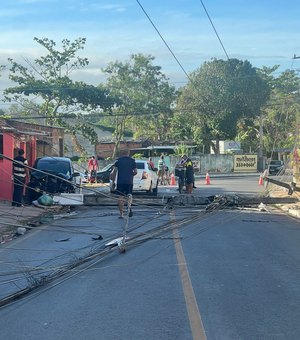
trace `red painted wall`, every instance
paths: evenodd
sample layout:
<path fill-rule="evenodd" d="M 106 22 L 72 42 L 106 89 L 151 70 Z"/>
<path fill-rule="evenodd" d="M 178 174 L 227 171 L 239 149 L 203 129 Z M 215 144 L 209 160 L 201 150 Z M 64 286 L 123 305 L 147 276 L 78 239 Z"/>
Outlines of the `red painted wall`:
<path fill-rule="evenodd" d="M 11 201 L 12 199 L 13 190 L 12 171 L 12 163 L 11 161 L 4 158 L 0 160 L 0 199 L 2 200 L 6 200 Z M 14 156 L 14 135 L 11 133 L 3 133 L 3 155 L 8 156 L 6 157 L 13 158 Z"/>
<path fill-rule="evenodd" d="M 20 141 L 20 137 L 15 135 L 11 132 L 3 132 L 3 155 L 11 159 L 13 159 L 17 154 L 17 150 L 20 148 L 24 149 L 25 152 L 24 157 L 28 159 L 28 165 L 32 166 L 36 158 L 36 138 L 31 136 L 28 142 Z M 0 200 L 12 201 L 13 190 L 12 169 L 12 161 L 4 158 L 0 160 Z"/>

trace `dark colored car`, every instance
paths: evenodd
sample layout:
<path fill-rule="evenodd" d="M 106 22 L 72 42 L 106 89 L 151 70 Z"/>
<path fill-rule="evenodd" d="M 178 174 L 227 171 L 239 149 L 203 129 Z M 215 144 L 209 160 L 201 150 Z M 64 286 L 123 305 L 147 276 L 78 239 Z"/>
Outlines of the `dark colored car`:
<path fill-rule="evenodd" d="M 113 164 L 109 164 L 106 166 L 101 170 L 97 171 L 96 178 L 97 183 L 109 183 L 110 181 L 110 174 L 112 171 L 114 164 L 112 163 Z"/>
<path fill-rule="evenodd" d="M 43 157 L 37 159 L 30 174 L 30 180 L 27 185 L 26 196 L 27 201 L 31 202 L 37 199 L 45 193 L 51 194 L 62 193 L 74 193 L 76 189 L 75 177 L 79 175 L 79 173 L 75 173 L 73 167 L 72 162 L 69 158 L 61 157 Z"/>
<path fill-rule="evenodd" d="M 283 165 L 283 161 L 279 160 L 271 160 L 268 166 L 269 175 L 275 175 L 279 174 L 279 172 L 283 169 L 284 163 Z"/>

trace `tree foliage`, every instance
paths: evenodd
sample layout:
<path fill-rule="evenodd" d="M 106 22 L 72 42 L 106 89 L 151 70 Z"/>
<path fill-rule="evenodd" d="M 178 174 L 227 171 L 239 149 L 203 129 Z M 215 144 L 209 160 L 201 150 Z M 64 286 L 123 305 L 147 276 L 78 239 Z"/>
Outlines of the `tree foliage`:
<path fill-rule="evenodd" d="M 57 125 L 65 128 L 66 131 L 74 135 L 79 131 L 94 144 L 97 140 L 97 136 L 95 132 L 83 118 L 82 113 L 92 110 L 106 108 L 112 105 L 107 92 L 102 86 L 97 87 L 73 80 L 69 77 L 74 70 L 83 68 L 88 65 L 88 59 L 78 56 L 79 51 L 83 49 L 86 41 L 86 38 L 79 38 L 72 41 L 66 39 L 62 40 L 60 49 L 57 48 L 55 42 L 46 38 L 42 39 L 34 38 L 36 42 L 46 49 L 46 55 L 40 57 L 32 61 L 25 59 L 26 65 L 25 66 L 9 57 L 9 61 L 11 65 L 9 78 L 19 85 L 5 89 L 5 97 L 8 102 L 16 102 L 23 106 L 31 99 L 36 98 L 40 116 L 45 117 L 46 125 Z M 79 118 L 73 126 L 67 119 L 75 117 Z"/>
<path fill-rule="evenodd" d="M 173 128 L 178 131 L 182 122 L 187 118 L 190 123 L 189 131 L 193 139 L 206 145 L 211 144 L 217 153 L 219 152 L 218 143 L 212 143 L 213 140 L 217 141 L 221 139 L 230 139 L 235 138 L 237 131 L 237 124 L 241 119 L 252 118 L 259 114 L 261 108 L 265 103 L 269 95 L 269 88 L 268 84 L 256 71 L 248 61 L 242 61 L 237 59 L 223 60 L 213 59 L 212 61 L 206 62 L 198 69 L 191 74 L 189 83 L 183 89 L 178 101 L 178 124 Z"/>
<path fill-rule="evenodd" d="M 269 155 L 279 148 L 288 148 L 292 149 L 294 147 L 299 131 L 296 130 L 299 123 L 300 103 L 300 79 L 297 72 L 294 70 L 286 70 L 276 77 L 272 73 L 278 69 L 276 68 L 265 68 L 261 71 L 264 77 L 268 77 L 272 88 L 270 99 L 264 109 L 263 123 L 264 139 L 264 146 L 266 151 Z"/>
<path fill-rule="evenodd" d="M 114 133 L 116 145 L 115 154 L 124 135 L 127 128 L 133 131 L 135 137 L 151 138 L 154 141 L 164 141 L 167 137 L 166 127 L 168 126 L 168 121 L 171 117 L 171 106 L 175 99 L 175 88 L 169 85 L 167 78 L 161 71 L 161 67 L 153 64 L 154 57 L 149 55 L 134 54 L 130 56 L 130 60 L 125 63 L 118 61 L 110 63 L 104 70 L 108 77 L 106 87 L 110 89 L 111 96 L 120 98 L 120 103 L 114 107 L 112 116 L 110 120 L 115 129 Z"/>

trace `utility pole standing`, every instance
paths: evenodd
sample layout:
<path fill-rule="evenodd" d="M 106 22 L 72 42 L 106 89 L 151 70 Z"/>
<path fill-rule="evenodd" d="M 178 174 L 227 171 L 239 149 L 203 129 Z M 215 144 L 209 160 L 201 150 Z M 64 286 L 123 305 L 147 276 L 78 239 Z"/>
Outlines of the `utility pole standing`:
<path fill-rule="evenodd" d="M 296 185 L 300 183 L 300 175 L 299 150 L 300 150 L 299 146 L 299 142 L 300 124 L 300 119 L 299 114 L 297 114 L 296 119 L 295 143 L 294 149 L 293 152 L 293 181 Z M 293 59 L 300 59 L 300 56 L 296 56 L 296 54 L 295 53 Z"/>
<path fill-rule="evenodd" d="M 262 171 L 264 170 L 263 151 L 263 117 L 262 113 L 260 113 L 259 122 L 259 145 L 258 162 L 259 170 Z"/>

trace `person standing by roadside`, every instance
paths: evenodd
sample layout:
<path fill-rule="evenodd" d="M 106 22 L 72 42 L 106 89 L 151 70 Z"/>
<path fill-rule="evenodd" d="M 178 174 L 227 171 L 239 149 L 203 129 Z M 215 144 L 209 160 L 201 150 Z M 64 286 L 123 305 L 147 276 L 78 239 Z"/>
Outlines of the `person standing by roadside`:
<path fill-rule="evenodd" d="M 93 156 L 89 159 L 88 164 L 88 171 L 90 175 L 90 180 L 93 184 L 95 182 L 97 175 L 98 166 L 98 162 L 95 158 L 95 156 Z"/>
<path fill-rule="evenodd" d="M 176 163 L 175 168 L 175 176 L 179 177 L 178 178 L 178 189 L 180 194 L 182 194 L 184 185 L 185 185 L 185 168 L 183 163 L 183 159 L 181 158 L 179 162 Z"/>
<path fill-rule="evenodd" d="M 186 190 L 187 194 L 191 194 L 194 184 L 194 173 L 193 164 L 190 158 L 189 158 L 185 155 L 183 155 L 182 158 L 182 163 L 184 166 L 186 170 L 185 172 L 185 176 Z"/>
<path fill-rule="evenodd" d="M 115 185 L 115 181 L 117 178 L 117 184 L 116 193 L 120 196 L 118 200 L 118 206 L 120 214 L 119 218 L 123 218 L 124 210 L 125 198 L 123 197 L 128 196 L 128 205 L 131 207 L 132 202 L 133 178 L 137 173 L 137 169 L 135 160 L 129 156 L 129 149 L 122 151 L 122 156 L 118 158 L 114 164 L 114 167 L 111 173 L 110 178 L 112 182 L 113 188 Z M 132 211 L 130 207 L 128 215 L 130 217 L 132 217 Z"/>
<path fill-rule="evenodd" d="M 162 185 L 164 181 L 165 169 L 165 164 L 164 157 L 165 156 L 161 155 L 159 160 L 158 163 L 158 183 L 159 181 Z"/>
<path fill-rule="evenodd" d="M 29 177 L 28 170 L 27 165 L 28 167 L 28 162 L 26 158 L 24 156 L 24 150 L 19 148 L 18 152 L 18 156 L 15 157 L 13 161 L 13 176 L 14 186 L 13 195 L 12 206 L 16 206 L 19 207 L 23 206 L 22 202 L 25 183 L 26 181 L 26 177 L 28 178 Z"/>
<path fill-rule="evenodd" d="M 153 170 L 155 168 L 154 161 L 153 163 L 151 156 L 148 160 L 148 163 Z"/>

